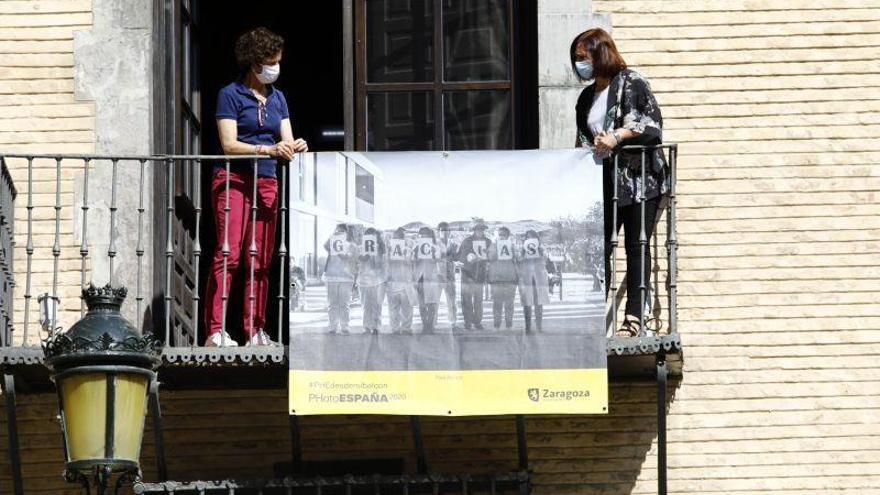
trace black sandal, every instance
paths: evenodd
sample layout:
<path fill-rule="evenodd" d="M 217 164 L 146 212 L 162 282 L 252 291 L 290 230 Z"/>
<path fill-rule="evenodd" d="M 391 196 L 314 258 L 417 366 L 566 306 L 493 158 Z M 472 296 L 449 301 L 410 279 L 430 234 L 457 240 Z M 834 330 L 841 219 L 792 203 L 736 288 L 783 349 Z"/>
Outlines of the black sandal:
<path fill-rule="evenodd" d="M 640 323 L 637 318 L 633 318 L 628 315 L 626 316 L 620 328 L 616 333 L 616 337 L 634 338 L 638 337 L 640 333 Z"/>

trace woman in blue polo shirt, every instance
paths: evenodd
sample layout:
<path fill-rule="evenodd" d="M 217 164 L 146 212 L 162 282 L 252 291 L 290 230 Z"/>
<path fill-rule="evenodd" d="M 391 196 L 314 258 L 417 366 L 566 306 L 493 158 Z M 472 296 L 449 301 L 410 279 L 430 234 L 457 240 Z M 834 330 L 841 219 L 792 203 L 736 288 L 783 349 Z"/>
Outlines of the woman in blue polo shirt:
<path fill-rule="evenodd" d="M 273 255 L 278 202 L 278 186 L 276 176 L 277 159 L 290 160 L 295 153 L 307 151 L 306 141 L 293 138 L 287 102 L 282 92 L 271 85 L 279 77 L 283 45 L 282 37 L 261 26 L 243 34 L 237 41 L 235 47 L 236 61 L 242 73 L 239 79 L 221 89 L 218 96 L 216 116 L 223 153 L 227 155 L 263 155 L 257 166 L 257 178 L 253 176 L 253 164 L 250 160 L 232 161 L 228 176 L 223 163 L 215 167 L 211 189 L 217 235 L 217 243 L 208 280 L 205 308 L 206 312 L 207 346 L 238 346 L 237 342 L 228 335 L 222 335 L 223 301 L 231 292 L 231 282 L 240 265 L 246 268 L 244 295 L 244 329 L 248 337 L 247 345 L 272 345 L 265 331 L 265 310 L 268 293 L 268 273 Z M 256 179 L 257 220 L 252 222 L 251 211 Z M 255 254 L 251 260 L 251 241 L 255 241 Z M 224 245 L 229 247 L 224 257 Z"/>

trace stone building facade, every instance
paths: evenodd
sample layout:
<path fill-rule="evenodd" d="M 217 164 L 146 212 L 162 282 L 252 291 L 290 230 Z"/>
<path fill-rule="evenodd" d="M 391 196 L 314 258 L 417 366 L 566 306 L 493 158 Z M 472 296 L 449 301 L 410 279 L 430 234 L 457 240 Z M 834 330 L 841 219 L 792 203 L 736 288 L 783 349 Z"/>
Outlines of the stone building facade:
<path fill-rule="evenodd" d="M 610 27 L 628 63 L 649 79 L 663 109 L 667 141 L 679 143 L 679 329 L 686 346 L 683 377 L 669 385 L 669 486 L 672 493 L 745 495 L 749 494 L 880 493 L 880 373 L 875 362 L 880 350 L 880 103 L 880 7 L 875 0 L 781 0 L 769 3 L 740 0 L 538 0 L 536 13 L 538 134 L 540 147 L 570 147 L 574 134 L 574 105 L 579 89 L 568 70 L 567 49 L 572 36 L 592 25 Z M 149 2 L 126 0 L 11 0 L 0 2 L 0 145 L 2 152 L 147 154 L 157 149 L 157 69 L 165 62 L 156 55 L 158 9 Z M 534 492 L 550 494 L 643 494 L 656 490 L 656 428 L 653 384 L 620 382 L 610 384 L 610 415 L 590 417 L 530 417 L 526 419 Z M 272 476 L 291 453 L 285 389 L 173 390 L 162 395 L 170 477 L 177 480 Z M 410 471 L 415 468 L 407 417 L 311 417 L 301 420 L 303 458 L 315 461 L 400 458 Z M 423 432 L 432 467 L 440 471 L 498 471 L 516 464 L 514 424 L 510 417 L 454 419 L 423 418 Z M 61 479 L 61 446 L 52 394 L 18 396 L 25 494 L 77 493 Z M 51 285 L 55 162 L 42 159 L 34 169 L 35 292 Z M 79 316 L 81 218 L 74 207 L 63 210 L 59 286 L 65 325 Z M 62 169 L 61 200 L 72 206 L 82 200 L 81 169 Z M 25 268 L 23 187 L 18 186 L 16 270 Z M 5 438 L 0 438 L 0 490 L 11 491 L 10 464 Z M 146 479 L 155 479 L 154 444 L 148 430 L 142 457 Z M 26 168 L 7 161 L 16 184 L 26 184 Z M 107 250 L 99 233 L 92 238 L 94 254 Z M 134 226 L 120 225 L 120 236 L 132 243 Z M 107 218 L 107 205 L 94 208 L 95 218 Z M 98 179 L 92 197 L 107 197 Z M 119 207 L 137 208 L 132 194 Z M 92 262 L 95 274 L 103 261 L 97 254 Z M 131 286 L 132 275 L 122 271 L 121 280 Z M 20 310 L 24 287 L 19 284 L 17 302 Z"/>

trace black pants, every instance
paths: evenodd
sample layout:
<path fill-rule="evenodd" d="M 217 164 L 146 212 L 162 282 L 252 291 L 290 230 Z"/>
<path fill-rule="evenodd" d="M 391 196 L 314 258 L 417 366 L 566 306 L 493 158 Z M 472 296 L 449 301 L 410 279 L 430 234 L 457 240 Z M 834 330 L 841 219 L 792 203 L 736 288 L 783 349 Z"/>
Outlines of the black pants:
<path fill-rule="evenodd" d="M 465 327 L 469 328 L 473 325 L 481 325 L 483 317 L 483 288 L 485 284 L 473 278 L 465 273 L 463 273 L 461 279 L 461 288 L 462 310 L 464 319 Z"/>
<path fill-rule="evenodd" d="M 627 296 L 625 308 L 625 314 L 640 317 L 642 312 L 640 290 L 641 276 L 640 272 L 643 271 L 646 288 L 650 286 L 650 277 L 651 259 L 650 243 L 658 211 L 660 196 L 645 201 L 645 231 L 648 242 L 645 246 L 645 255 L 644 260 L 640 260 L 640 235 L 641 203 L 636 203 L 618 208 L 616 229 L 618 233 L 622 224 L 624 228 L 624 244 L 626 256 Z M 610 262 L 613 213 L 611 201 L 606 201 L 604 214 L 606 254 L 605 264 L 606 296 L 611 284 L 611 273 Z M 649 297 L 646 291 L 645 298 Z"/>

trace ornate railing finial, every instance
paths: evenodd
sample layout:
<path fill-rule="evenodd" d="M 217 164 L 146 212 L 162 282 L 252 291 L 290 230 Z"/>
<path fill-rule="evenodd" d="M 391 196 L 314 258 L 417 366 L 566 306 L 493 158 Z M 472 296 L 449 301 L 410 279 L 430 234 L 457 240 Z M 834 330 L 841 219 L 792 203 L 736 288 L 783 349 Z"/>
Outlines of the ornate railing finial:
<path fill-rule="evenodd" d="M 88 287 L 82 289 L 82 296 L 86 303 L 89 310 L 102 309 L 119 309 L 127 295 L 127 289 L 123 286 L 113 288 L 109 283 L 102 287 L 98 287 L 91 283 Z"/>

